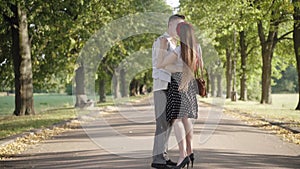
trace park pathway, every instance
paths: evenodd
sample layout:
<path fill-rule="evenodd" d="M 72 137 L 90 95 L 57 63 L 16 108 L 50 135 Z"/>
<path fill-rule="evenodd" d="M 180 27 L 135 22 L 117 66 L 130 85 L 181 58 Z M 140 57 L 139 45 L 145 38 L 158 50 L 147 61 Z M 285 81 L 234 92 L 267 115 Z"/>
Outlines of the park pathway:
<path fill-rule="evenodd" d="M 151 161 L 151 154 L 153 142 L 153 135 L 155 126 L 152 99 L 148 98 L 140 102 L 115 107 L 111 107 L 106 110 L 91 110 L 89 114 L 85 115 L 84 112 L 79 113 L 80 117 L 84 122 L 80 128 L 69 131 L 37 145 L 35 145 L 21 154 L 4 161 L 0 161 L 0 168 L 34 168 L 55 169 L 59 168 L 74 169 L 95 169 L 99 168 L 108 169 L 114 168 L 125 169 L 149 169 Z M 199 118 L 195 124 L 194 150 L 196 158 L 194 168 L 259 168 L 300 168 L 300 146 L 282 141 L 279 137 L 254 127 L 248 126 L 242 122 L 222 113 L 222 108 L 218 107 L 213 107 L 200 103 L 199 107 L 200 109 Z M 178 151 L 173 134 L 169 144 L 170 149 L 169 154 L 174 161 L 177 159 Z"/>

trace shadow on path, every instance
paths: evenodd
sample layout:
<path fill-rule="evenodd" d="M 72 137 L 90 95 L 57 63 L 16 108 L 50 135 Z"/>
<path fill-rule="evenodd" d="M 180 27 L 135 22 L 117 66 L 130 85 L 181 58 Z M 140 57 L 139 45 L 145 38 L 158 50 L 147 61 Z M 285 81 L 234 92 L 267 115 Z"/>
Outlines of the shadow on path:
<path fill-rule="evenodd" d="M 116 139 L 116 135 L 108 132 L 108 127 L 113 128 L 116 132 L 125 136 L 134 138 L 132 142 L 121 141 L 126 144 L 126 148 L 133 151 L 126 151 L 133 156 L 136 154 L 142 154 L 149 150 L 151 155 L 153 137 L 156 123 L 152 122 L 139 123 L 139 119 L 143 117 L 152 118 L 149 114 L 154 114 L 148 104 L 148 111 L 137 112 L 132 111 L 132 118 L 125 118 L 123 114 L 114 113 L 104 117 L 109 126 L 104 125 L 96 122 L 90 123 L 83 128 L 78 128 L 35 146 L 21 154 L 5 160 L 0 161 L 0 168 L 6 169 L 25 168 L 56 169 L 97 169 L 101 168 L 106 169 L 142 169 L 149 168 L 152 160 L 151 157 L 145 158 L 130 158 L 125 154 L 121 154 L 115 155 L 108 152 L 98 146 L 91 140 L 91 136 L 96 139 L 109 141 L 109 144 L 114 148 L 122 143 Z M 274 135 L 265 132 L 254 127 L 248 126 L 240 121 L 224 115 L 220 121 L 216 121 L 211 119 L 207 120 L 210 114 L 217 112 L 208 107 L 202 107 L 199 118 L 195 124 L 194 151 L 196 158 L 194 168 L 239 168 L 260 168 L 264 169 L 269 168 L 299 168 L 300 164 L 300 146 L 284 142 Z M 169 152 L 170 156 L 175 162 L 178 156 L 177 145 L 173 143 L 176 147 Z M 140 150 L 135 139 L 145 138 L 145 144 L 142 145 L 143 151 L 138 151 Z M 198 143 L 201 137 L 208 138 L 204 143 Z M 139 109 L 144 111 L 144 105 L 138 105 Z M 125 115 L 131 111 L 124 111 Z M 138 148 L 136 152 L 134 148 Z"/>
<path fill-rule="evenodd" d="M 25 154 L 17 156 L 15 160 L 11 160 L 1 161 L 0 168 L 30 168 L 53 169 L 61 168 L 84 169 L 95 169 L 99 168 L 108 169 L 112 168 L 137 169 L 150 168 L 151 158 L 144 159 L 134 158 L 127 158 L 115 155 L 105 154 L 99 154 L 99 151 L 78 151 L 54 153 L 39 153 L 32 155 Z M 195 161 L 194 168 L 268 168 L 299 168 L 300 165 L 299 156 L 270 155 L 262 154 L 256 154 L 234 153 L 227 151 L 206 150 L 199 150 L 195 151 L 196 160 Z M 169 155 L 175 155 L 178 151 L 171 151 Z M 30 160 L 27 160 L 28 156 L 30 156 Z M 175 160 L 175 156 L 171 158 Z"/>

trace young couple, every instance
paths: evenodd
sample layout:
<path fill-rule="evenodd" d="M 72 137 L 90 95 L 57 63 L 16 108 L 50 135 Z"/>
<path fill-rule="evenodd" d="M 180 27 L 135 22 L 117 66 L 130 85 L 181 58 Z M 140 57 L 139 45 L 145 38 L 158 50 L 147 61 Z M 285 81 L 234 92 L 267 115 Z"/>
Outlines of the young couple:
<path fill-rule="evenodd" d="M 168 31 L 159 37 L 153 44 L 152 51 L 153 76 L 155 113 L 156 119 L 156 128 L 153 151 L 153 161 L 151 165 L 154 168 L 162 169 L 173 168 L 181 168 L 188 167 L 191 161 L 193 167 L 194 158 L 192 141 L 193 133 L 193 122 L 198 116 L 198 108 L 196 96 L 198 89 L 194 77 L 194 73 L 197 62 L 201 66 L 203 66 L 200 46 L 197 44 L 192 26 L 188 23 L 184 21 L 185 17 L 177 14 L 170 16 L 168 24 Z M 171 161 L 167 156 L 168 142 L 172 126 L 174 130 L 180 153 L 177 163 Z M 180 41 L 180 45 L 176 46 L 178 41 Z"/>

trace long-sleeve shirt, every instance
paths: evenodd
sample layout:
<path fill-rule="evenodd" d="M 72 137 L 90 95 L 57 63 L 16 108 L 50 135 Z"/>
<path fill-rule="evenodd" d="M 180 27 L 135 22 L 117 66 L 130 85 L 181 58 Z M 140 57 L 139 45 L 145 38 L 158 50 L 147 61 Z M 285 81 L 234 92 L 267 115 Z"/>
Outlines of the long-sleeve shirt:
<path fill-rule="evenodd" d="M 152 73 L 153 83 L 153 91 L 155 91 L 164 90 L 168 88 L 168 84 L 171 80 L 171 73 L 166 70 L 162 69 L 157 69 L 156 67 L 160 50 L 160 39 L 161 37 L 165 37 L 166 38 L 168 42 L 168 46 L 167 51 L 169 52 L 173 51 L 176 47 L 176 44 L 172 43 L 171 41 L 171 37 L 166 33 L 165 33 L 158 38 L 156 40 L 153 44 L 152 49 L 152 63 L 153 69 Z"/>

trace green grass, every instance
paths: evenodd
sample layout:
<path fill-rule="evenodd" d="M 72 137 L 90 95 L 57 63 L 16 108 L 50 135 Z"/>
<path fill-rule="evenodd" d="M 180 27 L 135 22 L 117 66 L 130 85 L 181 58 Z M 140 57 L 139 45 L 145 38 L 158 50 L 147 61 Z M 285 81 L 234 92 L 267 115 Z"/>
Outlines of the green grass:
<path fill-rule="evenodd" d="M 209 103 L 219 102 L 225 101 L 224 107 L 227 108 L 232 109 L 236 109 L 250 114 L 259 117 L 269 119 L 276 121 L 293 122 L 300 122 L 300 111 L 296 111 L 295 108 L 298 102 L 298 94 L 273 94 L 272 97 L 272 104 L 270 105 L 263 105 L 258 102 L 260 101 L 246 101 L 248 102 L 241 101 L 233 102 L 228 99 L 224 100 L 215 98 L 201 99 L 202 100 Z"/>
<path fill-rule="evenodd" d="M 17 134 L 34 129 L 36 129 L 48 127 L 56 123 L 76 117 L 76 113 L 74 109 L 72 108 L 66 108 L 68 109 L 63 109 L 41 113 L 33 116 L 0 116 L 0 139 L 5 138 L 9 136 Z"/>
<path fill-rule="evenodd" d="M 56 123 L 74 118 L 78 115 L 73 107 L 73 96 L 62 95 L 54 94 L 41 94 L 37 95 L 34 95 L 34 104 L 36 115 L 32 116 L 14 116 L 12 115 L 14 108 L 14 96 L 0 96 L 0 139 L 25 132 L 34 129 L 38 129 L 48 127 Z M 113 106 L 115 103 L 111 96 L 108 96 L 105 103 L 98 103 L 94 106 L 100 107 L 107 106 Z M 142 98 L 146 96 L 133 96 L 135 97 L 125 98 L 119 99 L 118 101 L 123 102 L 134 101 Z"/>
<path fill-rule="evenodd" d="M 73 101 L 73 96 L 66 95 L 52 94 L 34 94 L 34 106 L 36 115 L 32 116 L 23 116 L 17 117 L 13 115 L 14 107 L 14 96 L 0 96 L 0 139 L 34 129 L 36 129 L 48 127 L 56 123 L 66 120 L 71 119 L 76 117 L 76 111 L 72 108 L 74 104 Z"/>
<path fill-rule="evenodd" d="M 62 108 L 71 107 L 74 105 L 73 100 L 73 96 L 68 95 L 50 94 L 34 94 L 34 106 L 36 113 L 40 113 L 47 110 L 57 108 Z M 0 115 L 12 115 L 14 110 L 14 96 L 0 96 Z"/>

